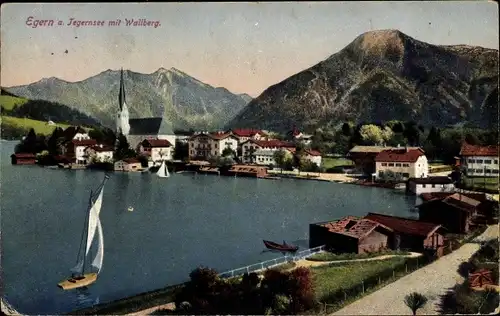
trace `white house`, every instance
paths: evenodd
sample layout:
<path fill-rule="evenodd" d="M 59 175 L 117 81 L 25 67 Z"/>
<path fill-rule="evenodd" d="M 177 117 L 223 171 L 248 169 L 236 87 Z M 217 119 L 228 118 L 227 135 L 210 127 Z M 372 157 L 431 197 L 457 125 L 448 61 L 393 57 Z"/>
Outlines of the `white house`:
<path fill-rule="evenodd" d="M 407 190 L 412 193 L 417 195 L 417 196 L 423 193 L 446 192 L 455 192 L 455 186 L 453 182 L 449 177 L 443 176 L 432 176 L 425 178 L 410 178 L 407 183 Z"/>
<path fill-rule="evenodd" d="M 146 139 L 141 142 L 139 148 L 139 152 L 144 155 L 147 156 L 149 161 L 150 161 L 150 165 L 155 165 L 160 163 L 164 160 L 173 160 L 173 152 L 174 148 L 170 142 L 166 139 Z"/>
<path fill-rule="evenodd" d="M 84 149 L 85 157 L 87 161 L 88 162 L 89 162 L 94 158 L 99 162 L 112 162 L 113 158 L 113 148 L 102 144 L 96 144 L 98 145 L 89 146 Z"/>
<path fill-rule="evenodd" d="M 87 157 L 85 151 L 86 148 L 97 144 L 96 140 L 92 139 L 75 139 L 69 142 L 68 142 L 61 148 L 62 152 L 62 155 L 67 157 L 74 162 L 78 164 L 87 164 Z"/>
<path fill-rule="evenodd" d="M 221 156 L 225 148 L 231 149 L 235 152 L 237 152 L 238 142 L 238 138 L 231 133 L 226 133 L 222 132 L 212 133 L 202 132 L 204 133 L 198 133 L 189 138 L 189 157 L 192 159 L 207 159 L 211 157 Z"/>
<path fill-rule="evenodd" d="M 72 139 L 75 140 L 90 140 L 91 138 L 87 132 L 82 129 L 79 129 L 75 134 Z"/>
<path fill-rule="evenodd" d="M 240 144 L 250 139 L 255 140 L 267 140 L 267 135 L 263 131 L 254 129 L 232 129 L 234 130 L 229 131 L 238 138 Z"/>
<path fill-rule="evenodd" d="M 375 158 L 376 167 L 376 176 L 379 178 L 383 178 L 385 173 L 389 171 L 400 175 L 404 178 L 424 178 L 428 176 L 428 162 L 423 150 L 419 148 L 418 149 L 402 148 L 394 148 L 392 149 L 384 150 L 377 154 Z"/>
<path fill-rule="evenodd" d="M 249 139 L 245 142 L 241 144 L 242 150 L 242 161 L 245 163 L 255 162 L 255 152 L 259 150 L 267 150 L 276 151 L 280 149 L 295 149 L 295 145 L 286 141 L 274 140 L 258 141 Z"/>
<path fill-rule="evenodd" d="M 296 141 L 303 143 L 301 144 L 309 145 L 312 141 L 312 135 L 305 134 L 298 130 L 298 128 L 294 125 L 292 129 L 288 134 L 292 136 L 293 140 Z"/>
<path fill-rule="evenodd" d="M 320 167 L 322 162 L 322 157 L 320 152 L 319 151 L 311 150 L 305 150 L 305 159 L 310 161 Z"/>
<path fill-rule="evenodd" d="M 470 177 L 478 176 L 489 177 L 499 177 L 499 150 L 498 146 L 480 146 L 463 143 L 461 149 L 460 154 L 461 164 L 465 169 L 466 175 Z"/>

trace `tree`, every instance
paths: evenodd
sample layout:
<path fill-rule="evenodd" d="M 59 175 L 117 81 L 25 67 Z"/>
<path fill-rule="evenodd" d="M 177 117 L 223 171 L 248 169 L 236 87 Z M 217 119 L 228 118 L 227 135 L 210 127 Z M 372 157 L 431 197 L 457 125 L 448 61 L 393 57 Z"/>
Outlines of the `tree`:
<path fill-rule="evenodd" d="M 412 312 L 414 316 L 416 315 L 416 311 L 421 308 L 424 307 L 427 302 L 427 298 L 423 295 L 419 293 L 415 292 L 414 292 L 405 296 L 404 301 L 406 306 L 408 306 Z"/>
<path fill-rule="evenodd" d="M 308 310 L 313 307 L 315 298 L 314 291 L 312 276 L 310 269 L 304 267 L 300 267 L 291 271 L 289 278 L 289 287 L 291 302 L 291 309 L 294 314 L 302 312 Z"/>
<path fill-rule="evenodd" d="M 119 133 L 121 134 L 118 136 L 117 145 L 115 151 L 114 156 L 116 160 L 120 160 L 126 158 L 131 158 L 136 156 L 136 155 L 135 151 L 131 149 L 129 144 L 126 138 L 123 134 Z"/>
<path fill-rule="evenodd" d="M 51 135 L 48 140 L 47 143 L 48 150 L 51 155 L 58 155 L 59 153 L 59 147 L 61 139 L 62 138 L 64 134 L 64 130 L 60 127 L 56 127 Z"/>
<path fill-rule="evenodd" d="M 222 152 L 222 157 L 226 157 L 235 158 L 236 156 L 236 152 L 232 149 L 228 147 L 226 147 Z"/>
<path fill-rule="evenodd" d="M 418 127 L 416 122 L 412 121 L 410 121 L 405 123 L 405 128 L 403 133 L 406 138 L 407 138 L 409 144 L 413 146 L 418 146 L 420 142 L 420 139 L 421 133 Z"/>
<path fill-rule="evenodd" d="M 346 122 L 342 125 L 342 129 L 341 130 L 343 135 L 348 137 L 352 135 L 352 128 L 350 124 Z"/>
<path fill-rule="evenodd" d="M 247 157 L 250 161 L 250 164 L 253 164 L 255 160 L 255 155 L 256 149 L 253 147 L 251 147 L 247 152 Z"/>
<path fill-rule="evenodd" d="M 273 155 L 273 158 L 276 163 L 277 166 L 282 169 L 284 168 L 284 166 L 286 159 L 286 152 L 284 149 L 280 149 L 276 151 L 275 151 Z"/>
<path fill-rule="evenodd" d="M 364 143 L 368 145 L 381 145 L 384 141 L 384 135 L 382 130 L 378 126 L 371 124 L 367 125 L 364 125 L 361 127 L 359 132 L 361 136 Z"/>
<path fill-rule="evenodd" d="M 35 132 L 33 128 L 31 128 L 28 133 L 26 137 L 23 141 L 23 145 L 22 147 L 24 152 L 31 153 L 36 153 L 37 137 Z"/>

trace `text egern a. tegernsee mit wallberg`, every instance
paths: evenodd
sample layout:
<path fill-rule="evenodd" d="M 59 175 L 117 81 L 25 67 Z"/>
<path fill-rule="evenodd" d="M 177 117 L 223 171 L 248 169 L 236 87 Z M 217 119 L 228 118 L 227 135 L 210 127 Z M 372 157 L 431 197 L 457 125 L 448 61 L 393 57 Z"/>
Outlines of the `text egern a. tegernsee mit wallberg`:
<path fill-rule="evenodd" d="M 160 21 L 156 21 L 148 20 L 144 18 L 134 19 L 129 19 L 125 18 L 124 20 L 120 19 L 104 21 L 105 20 L 78 20 L 74 18 L 69 18 L 66 22 L 61 20 L 55 20 L 51 19 L 45 20 L 35 19 L 32 15 L 26 19 L 26 25 L 31 28 L 48 27 L 68 26 L 73 27 L 100 27 L 111 26 L 109 27 L 118 26 L 141 27 L 151 27 L 156 28 L 162 25 L 161 24 Z"/>

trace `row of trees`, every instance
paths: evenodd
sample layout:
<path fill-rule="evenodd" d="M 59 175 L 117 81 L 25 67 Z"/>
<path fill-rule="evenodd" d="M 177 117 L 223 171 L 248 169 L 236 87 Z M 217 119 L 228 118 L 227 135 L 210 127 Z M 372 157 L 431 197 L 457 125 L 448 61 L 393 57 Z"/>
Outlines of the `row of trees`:
<path fill-rule="evenodd" d="M 41 154 L 49 156 L 54 156 L 63 154 L 61 148 L 67 140 L 65 132 L 61 127 L 56 127 L 52 133 L 48 138 L 44 135 L 37 135 L 32 127 L 26 136 L 15 148 L 15 153 L 26 153 Z M 137 153 L 131 149 L 129 144 L 125 136 L 120 134 L 117 139 L 115 133 L 110 129 L 102 128 L 95 128 L 88 132 L 89 136 L 97 141 L 97 143 L 110 146 L 115 148 L 114 155 L 115 160 L 119 160 L 125 158 L 137 157 Z"/>
<path fill-rule="evenodd" d="M 319 150 L 324 153 L 329 153 L 345 155 L 351 148 L 357 145 L 417 146 L 422 147 L 426 151 L 426 155 L 432 160 L 443 160 L 448 162 L 452 162 L 454 156 L 458 155 L 462 142 L 465 141 L 471 144 L 484 145 L 495 145 L 498 141 L 498 130 L 486 130 L 461 126 L 461 127 L 438 128 L 434 127 L 427 128 L 412 121 L 407 122 L 395 121 L 390 121 L 383 124 L 377 123 L 361 123 L 355 126 L 352 122 L 347 122 L 337 129 L 327 130 L 317 129 L 313 135 L 312 148 Z"/>
<path fill-rule="evenodd" d="M 181 314 L 194 314 L 198 315 L 207 314 L 252 314 L 256 315 L 285 314 L 297 314 L 311 309 L 315 302 L 311 271 L 306 268 L 297 268 L 290 272 L 273 269 L 266 270 L 262 279 L 255 273 L 246 274 L 240 279 L 236 278 L 228 280 L 221 279 L 215 270 L 201 267 L 191 272 L 190 279 L 180 293 L 175 297 L 176 311 Z"/>

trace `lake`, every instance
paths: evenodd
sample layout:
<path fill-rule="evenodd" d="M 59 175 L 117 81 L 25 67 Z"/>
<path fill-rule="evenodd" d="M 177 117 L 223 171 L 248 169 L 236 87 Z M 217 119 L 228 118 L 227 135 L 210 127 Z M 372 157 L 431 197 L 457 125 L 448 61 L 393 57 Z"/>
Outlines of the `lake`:
<path fill-rule="evenodd" d="M 364 215 L 370 211 L 402 216 L 412 216 L 415 199 L 391 190 L 315 181 L 291 180 L 274 181 L 270 180 L 183 174 L 174 174 L 168 179 L 161 179 L 152 174 L 124 173 L 111 173 L 104 190 L 103 208 L 100 215 L 104 234 L 104 263 L 98 281 L 85 290 L 63 291 L 56 284 L 69 276 L 69 269 L 75 266 L 90 190 L 96 188 L 105 174 L 99 171 L 50 169 L 33 166 L 11 166 L 10 157 L 16 142 L 1 141 L 1 218 L 3 290 L 7 299 L 19 312 L 29 314 L 59 314 L 98 303 L 102 303 L 186 281 L 191 270 L 201 265 L 223 271 L 281 256 L 264 251 L 263 239 L 292 242 L 307 249 L 309 223 L 331 220 L 347 215 Z M 135 207 L 133 212 L 126 211 L 129 206 Z"/>

